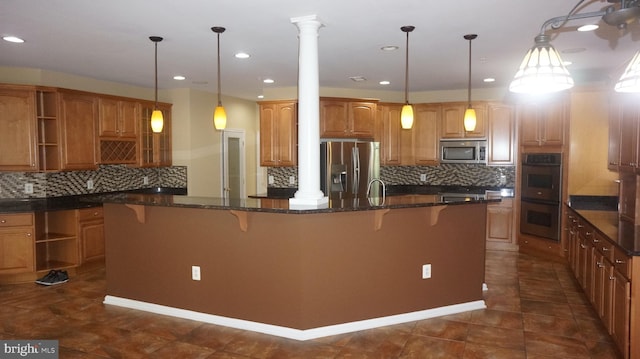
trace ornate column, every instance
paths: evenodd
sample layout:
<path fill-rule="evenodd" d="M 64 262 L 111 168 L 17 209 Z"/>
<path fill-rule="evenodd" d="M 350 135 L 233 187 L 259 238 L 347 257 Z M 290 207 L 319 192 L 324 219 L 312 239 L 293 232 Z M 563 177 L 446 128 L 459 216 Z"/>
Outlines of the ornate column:
<path fill-rule="evenodd" d="M 318 54 L 318 29 L 323 26 L 316 15 L 291 18 L 291 22 L 297 26 L 299 35 L 298 113 L 298 190 L 293 198 L 289 199 L 289 208 L 294 209 L 311 209 L 324 208 L 328 206 L 328 199 L 320 189 L 320 148 L 319 125 L 319 77 Z"/>

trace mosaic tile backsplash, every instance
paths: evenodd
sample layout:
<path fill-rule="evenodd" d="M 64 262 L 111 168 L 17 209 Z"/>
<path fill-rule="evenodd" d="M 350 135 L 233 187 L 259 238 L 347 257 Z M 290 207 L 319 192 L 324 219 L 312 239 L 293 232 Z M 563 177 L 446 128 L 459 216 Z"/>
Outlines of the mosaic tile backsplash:
<path fill-rule="evenodd" d="M 446 185 L 500 187 L 515 187 L 515 166 L 491 166 L 468 164 L 441 164 L 437 166 L 381 166 L 380 177 L 387 185 L 428 185 L 437 186 Z M 284 188 L 297 188 L 298 167 L 271 167 L 267 169 L 268 176 L 273 176 L 273 182 L 267 187 Z M 426 175 L 426 181 L 420 181 L 421 173 Z M 290 177 L 295 177 L 296 183 L 290 185 Z"/>
<path fill-rule="evenodd" d="M 187 188 L 187 168 L 183 166 L 177 166 L 153 168 L 134 168 L 123 165 L 102 165 L 96 170 L 52 172 L 48 173 L 34 172 L 0 172 L 0 198 L 39 198 L 98 193 L 157 187 L 170 187 Z M 25 193 L 25 186 L 29 182 L 33 187 L 33 193 Z M 93 189 L 88 188 L 88 181 L 92 181 Z M 149 184 L 144 184 L 146 176 Z"/>

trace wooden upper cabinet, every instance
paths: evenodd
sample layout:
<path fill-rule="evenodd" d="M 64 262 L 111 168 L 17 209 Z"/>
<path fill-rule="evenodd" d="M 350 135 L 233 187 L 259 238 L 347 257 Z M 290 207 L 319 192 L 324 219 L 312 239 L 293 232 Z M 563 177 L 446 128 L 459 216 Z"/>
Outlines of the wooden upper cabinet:
<path fill-rule="evenodd" d="M 609 169 L 618 170 L 624 172 L 635 172 L 639 170 L 640 154 L 639 156 L 640 144 L 640 107 L 635 96 L 629 96 L 629 94 L 616 94 L 612 102 L 612 109 L 610 113 L 609 126 Z"/>
<path fill-rule="evenodd" d="M 70 92 L 61 92 L 60 96 L 61 108 L 61 126 L 63 139 L 62 144 L 62 169 L 93 169 L 97 168 L 96 153 L 96 132 L 95 127 L 98 114 L 97 103 L 95 96 L 89 94 Z"/>
<path fill-rule="evenodd" d="M 452 138 L 456 139 L 465 138 L 485 138 L 487 134 L 486 127 L 486 107 L 485 103 L 479 102 L 472 102 L 472 107 L 476 112 L 476 128 L 472 131 L 465 131 L 464 126 L 464 115 L 468 105 L 467 103 L 442 103 L 442 121 L 440 137 L 443 138 Z"/>
<path fill-rule="evenodd" d="M 163 119 L 164 123 L 162 132 L 158 133 L 154 133 L 151 128 L 150 118 L 155 106 L 154 102 L 142 102 L 140 105 L 140 123 L 139 154 L 139 166 L 144 167 L 172 166 L 172 105 L 165 103 L 158 103 L 158 108 L 163 114 Z"/>
<path fill-rule="evenodd" d="M 608 129 L 609 131 L 608 154 L 608 170 L 619 171 L 620 155 L 621 147 L 620 149 L 621 126 L 621 113 L 622 109 L 618 98 L 614 97 L 612 100 L 609 112 L 609 125 Z"/>
<path fill-rule="evenodd" d="M 487 108 L 488 138 L 488 165 L 515 165 L 515 112 L 512 106 L 500 103 L 488 103 Z"/>
<path fill-rule="evenodd" d="M 38 170 L 36 139 L 36 119 L 35 90 L 0 87 L 0 170 L 27 171 Z"/>
<path fill-rule="evenodd" d="M 518 104 L 518 119 L 521 124 L 520 129 L 520 145 L 525 147 L 529 146 L 542 147 L 560 147 L 564 145 L 565 139 L 565 125 L 568 121 L 568 107 L 565 96 L 558 97 L 560 98 L 544 101 Z"/>
<path fill-rule="evenodd" d="M 102 137 L 122 137 L 136 139 L 138 132 L 140 113 L 140 107 L 138 103 L 133 101 L 125 101 L 109 98 L 99 98 L 99 135 Z"/>
<path fill-rule="evenodd" d="M 442 109 L 440 105 L 435 104 L 420 104 L 414 106 L 414 122 L 412 130 L 413 134 L 413 150 L 414 164 L 419 165 L 435 165 L 439 163 L 438 154 L 438 145 L 439 141 L 438 137 L 441 114 Z"/>
<path fill-rule="evenodd" d="M 324 138 L 373 138 L 377 108 L 375 102 L 357 101 L 336 98 L 334 99 L 320 99 L 320 136 Z"/>
<path fill-rule="evenodd" d="M 400 119 L 402 104 L 379 104 L 378 107 L 380 117 L 380 121 L 382 129 L 379 137 L 381 153 L 381 165 L 401 165 L 401 128 Z"/>
<path fill-rule="evenodd" d="M 295 166 L 297 163 L 297 112 L 296 102 L 264 102 L 260 103 L 260 166 Z"/>

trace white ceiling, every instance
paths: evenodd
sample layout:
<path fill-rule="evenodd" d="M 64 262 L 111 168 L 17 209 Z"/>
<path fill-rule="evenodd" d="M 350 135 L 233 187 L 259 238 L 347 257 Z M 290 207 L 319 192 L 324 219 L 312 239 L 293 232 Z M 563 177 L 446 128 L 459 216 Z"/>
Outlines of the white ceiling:
<path fill-rule="evenodd" d="M 469 33 L 479 34 L 472 44 L 472 88 L 507 87 L 545 19 L 568 14 L 575 1 L 541 0 L 472 0 L 450 1 L 400 0 L 182 0 L 1 0 L 0 5 L 0 36 L 15 35 L 27 40 L 23 45 L 0 41 L 0 66 L 32 67 L 153 88 L 153 44 L 147 37 L 154 35 L 165 37 L 158 45 L 160 89 L 187 87 L 216 92 L 216 35 L 209 29 L 214 25 L 228 28 L 221 38 L 222 94 L 253 100 L 268 87 L 291 87 L 297 84 L 297 28 L 291 23 L 290 18 L 316 14 L 325 25 L 319 32 L 319 58 L 320 86 L 326 87 L 392 91 L 404 91 L 405 35 L 399 27 L 413 24 L 416 28 L 409 37 L 410 92 L 467 88 L 468 43 L 462 36 Z M 573 64 L 569 68 L 577 83 L 596 80 L 617 79 L 627 62 L 640 47 L 640 26 L 637 21 L 621 32 L 598 18 L 570 22 L 560 30 L 552 31 L 552 44 Z M 580 12 L 595 11 L 611 4 L 603 0 L 586 1 Z M 600 29 L 587 33 L 577 33 L 574 28 L 583 23 L 601 23 Z M 387 52 L 379 50 L 384 45 L 398 45 L 399 51 Z M 244 61 L 233 57 L 239 50 L 252 55 Z M 363 75 L 368 81 L 355 83 L 350 78 Z M 496 77 L 495 84 L 482 83 L 484 77 Z M 171 78 L 179 73 L 188 79 L 180 82 Z M 275 80 L 275 84 L 265 85 L 261 80 L 268 77 Z M 377 83 L 388 79 L 392 84 L 383 87 Z"/>

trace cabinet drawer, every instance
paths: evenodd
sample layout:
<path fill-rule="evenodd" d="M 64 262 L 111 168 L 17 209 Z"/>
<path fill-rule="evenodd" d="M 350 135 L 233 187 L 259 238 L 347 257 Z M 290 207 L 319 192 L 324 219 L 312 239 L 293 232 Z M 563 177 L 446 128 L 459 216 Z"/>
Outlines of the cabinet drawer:
<path fill-rule="evenodd" d="M 613 255 L 614 259 L 613 261 L 615 269 L 628 279 L 631 280 L 630 275 L 631 277 L 631 264 L 632 258 L 621 252 L 619 249 L 615 248 L 613 251 Z"/>
<path fill-rule="evenodd" d="M 18 214 L 0 214 L 0 227 L 23 226 L 33 226 L 33 213 L 20 213 Z"/>
<path fill-rule="evenodd" d="M 100 207 L 95 207 L 83 209 L 79 209 L 78 212 L 78 221 L 82 221 L 103 218 L 103 207 L 99 206 Z"/>
<path fill-rule="evenodd" d="M 605 258 L 613 262 L 614 250 L 614 245 L 608 241 L 604 240 L 600 237 L 598 237 L 599 242 L 595 243 L 594 242 L 594 246 L 599 253 Z"/>

